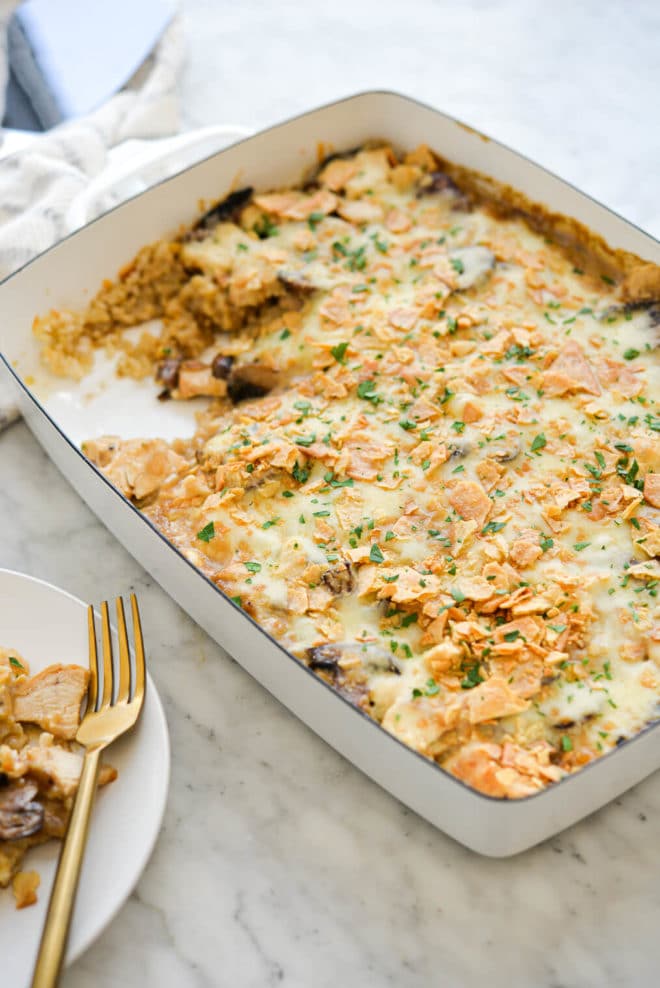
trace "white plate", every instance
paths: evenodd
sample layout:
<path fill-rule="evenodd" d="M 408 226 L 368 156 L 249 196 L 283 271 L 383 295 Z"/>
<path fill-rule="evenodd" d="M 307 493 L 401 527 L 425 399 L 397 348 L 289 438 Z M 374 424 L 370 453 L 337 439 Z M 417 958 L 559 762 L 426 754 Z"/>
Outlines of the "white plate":
<path fill-rule="evenodd" d="M 169 738 L 163 709 L 152 681 L 149 677 L 144 709 L 136 729 L 109 749 L 104 759 L 118 769 L 118 779 L 100 790 L 95 804 L 68 945 L 67 964 L 76 959 L 105 928 L 133 889 L 148 860 L 159 832 L 167 795 L 169 775 Z M 0 645 L 16 648 L 29 663 L 32 674 L 55 662 L 88 665 L 86 604 L 55 586 L 19 573 L 0 569 Z M 17 911 L 11 889 L 0 890 L 0 984 L 17 988 L 29 984 L 42 929 L 61 843 L 53 841 L 29 851 L 23 867 L 39 871 L 41 878 L 37 905 Z M 148 657 L 148 637 L 145 632 Z"/>

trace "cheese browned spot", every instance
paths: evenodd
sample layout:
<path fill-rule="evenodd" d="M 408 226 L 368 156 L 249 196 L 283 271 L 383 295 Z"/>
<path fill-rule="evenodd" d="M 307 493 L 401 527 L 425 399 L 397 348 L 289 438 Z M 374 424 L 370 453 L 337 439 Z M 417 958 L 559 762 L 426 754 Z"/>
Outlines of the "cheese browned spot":
<path fill-rule="evenodd" d="M 94 439 L 84 449 L 192 561 L 297 656 L 394 735 L 476 788 L 499 797 L 521 797 L 541 790 L 594 759 L 657 718 L 660 684 L 657 557 L 660 540 L 657 268 L 621 258 L 621 272 L 590 262 L 579 268 L 555 242 L 533 231 L 519 211 L 505 214 L 460 185 L 460 175 L 423 146 L 398 160 L 389 148 L 373 147 L 332 159 L 305 188 L 260 191 L 176 240 L 147 246 L 116 281 L 105 285 L 85 313 L 52 315 L 36 322 L 50 361 L 75 370 L 88 366 L 90 348 L 102 344 L 121 352 L 121 372 L 139 375 L 161 367 L 161 381 L 175 400 L 207 390 L 214 396 L 192 441 Z M 123 328 L 157 316 L 163 322 L 160 340 L 128 345 Z"/>

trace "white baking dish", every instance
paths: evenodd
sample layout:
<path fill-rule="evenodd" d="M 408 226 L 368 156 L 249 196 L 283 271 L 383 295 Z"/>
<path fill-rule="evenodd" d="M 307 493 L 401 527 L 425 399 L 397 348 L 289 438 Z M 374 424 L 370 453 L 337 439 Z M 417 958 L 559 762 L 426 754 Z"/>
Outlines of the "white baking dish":
<path fill-rule="evenodd" d="M 660 731 L 651 726 L 615 751 L 537 795 L 510 802 L 481 795 L 400 743 L 350 704 L 285 651 L 187 561 L 85 460 L 77 446 L 83 438 L 103 433 L 172 436 L 192 431 L 190 407 L 154 402 L 155 385 L 112 380 L 107 366 L 101 366 L 92 385 L 50 380 L 40 368 L 31 326 L 34 315 L 55 307 L 82 308 L 104 278 L 110 276 L 144 244 L 169 233 L 194 217 L 199 199 L 217 200 L 233 186 L 250 184 L 263 189 L 294 181 L 316 161 L 319 143 L 327 150 L 352 148 L 369 138 L 381 137 L 404 149 L 425 141 L 450 160 L 488 174 L 557 212 L 577 218 L 610 243 L 660 264 L 660 243 L 528 160 L 429 107 L 397 94 L 375 92 L 359 95 L 313 111 L 235 144 L 114 209 L 45 253 L 0 285 L 0 339 L 4 356 L 3 372 L 11 381 L 27 423 L 59 468 L 115 535 L 183 607 L 258 680 L 315 731 L 384 788 L 460 842 L 485 855 L 507 856 L 525 849 L 592 812 L 660 766 Z M 111 390 L 103 391 L 103 380 L 111 380 Z"/>

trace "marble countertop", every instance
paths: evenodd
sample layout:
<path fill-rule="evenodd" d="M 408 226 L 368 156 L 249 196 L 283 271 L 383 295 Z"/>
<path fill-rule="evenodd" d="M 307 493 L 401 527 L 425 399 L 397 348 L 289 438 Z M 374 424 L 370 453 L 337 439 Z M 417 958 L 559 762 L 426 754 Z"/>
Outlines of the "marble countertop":
<path fill-rule="evenodd" d="M 162 835 L 134 894 L 99 940 L 63 977 L 64 988 L 161 988 L 381 986 L 464 988 L 584 988 L 654 984 L 660 959 L 657 917 L 660 904 L 660 773 L 554 840 L 509 861 L 477 858 L 418 818 L 334 753 L 253 681 L 176 606 L 92 515 L 19 422 L 0 435 L 0 563 L 47 579 L 90 601 L 137 589 L 152 658 L 151 669 L 165 704 L 172 740 L 172 780 Z M 404 5 L 336 0 L 331 6 L 293 2 L 185 0 L 190 55 L 183 86 L 184 119 L 188 127 L 229 120 L 257 127 L 355 90 L 386 86 L 418 96 L 526 153 L 649 230 L 660 236 L 657 178 L 660 130 L 649 126 L 649 95 L 659 89 L 657 49 L 660 7 L 640 0 L 627 8 L 613 2 L 439 2 L 412 0 Z"/>

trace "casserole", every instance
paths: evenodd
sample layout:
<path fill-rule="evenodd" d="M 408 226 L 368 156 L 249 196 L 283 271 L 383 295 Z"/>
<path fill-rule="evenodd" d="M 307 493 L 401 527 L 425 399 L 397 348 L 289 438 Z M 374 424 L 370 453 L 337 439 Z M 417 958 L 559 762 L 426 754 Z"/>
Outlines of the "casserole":
<path fill-rule="evenodd" d="M 52 307 L 82 308 L 89 296 L 84 293 L 131 258 L 141 245 L 168 232 L 190 217 L 190 204 L 200 197 L 215 199 L 237 181 L 265 188 L 289 183 L 314 162 L 318 140 L 339 148 L 353 147 L 378 133 L 398 146 L 411 148 L 423 140 L 457 163 L 487 173 L 587 225 L 615 247 L 631 251 L 652 262 L 659 259 L 655 242 L 539 169 L 506 150 L 421 105 L 391 94 L 366 94 L 314 112 L 251 139 L 196 166 L 110 214 L 38 259 L 3 286 L 3 312 L 8 313 L 14 343 L 3 347 L 21 375 L 41 378 L 38 387 L 49 409 L 74 442 L 103 431 L 127 435 L 162 435 L 164 425 L 172 436 L 185 430 L 182 419 L 191 412 L 182 408 L 152 409 L 150 423 L 135 404 L 145 393 L 128 381 L 87 405 L 84 425 L 75 426 L 76 406 L 83 392 L 46 382 L 36 363 L 37 347 L 27 336 L 32 315 Z M 413 754 L 333 696 L 302 667 L 294 668 L 279 647 L 245 617 L 231 616 L 233 606 L 152 531 L 74 451 L 25 390 L 20 397 L 28 422 L 70 479 L 115 532 L 191 614 L 272 691 L 339 750 L 419 812 L 470 847 L 489 854 L 513 854 L 575 820 L 655 768 L 653 730 L 648 730 L 580 773 L 535 796 L 511 803 L 486 798 L 439 773 L 434 765 Z M 267 154 L 271 142 L 282 142 L 285 148 L 276 162 Z M 482 814 L 469 811 L 475 800 L 486 800 Z M 604 774 L 613 786 L 584 781 Z M 259 654 L 257 641 L 269 643 Z M 117 396 L 126 403 L 118 409 Z"/>

